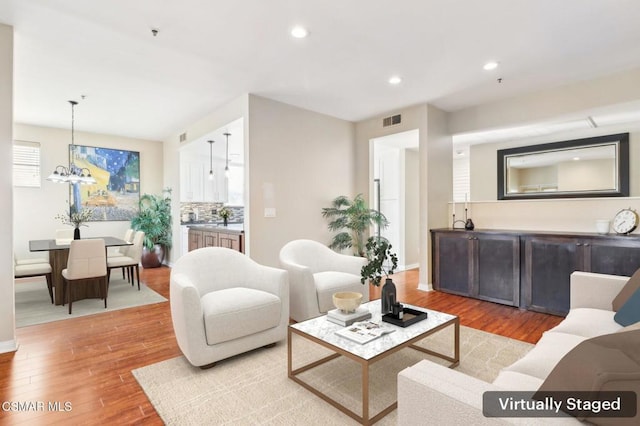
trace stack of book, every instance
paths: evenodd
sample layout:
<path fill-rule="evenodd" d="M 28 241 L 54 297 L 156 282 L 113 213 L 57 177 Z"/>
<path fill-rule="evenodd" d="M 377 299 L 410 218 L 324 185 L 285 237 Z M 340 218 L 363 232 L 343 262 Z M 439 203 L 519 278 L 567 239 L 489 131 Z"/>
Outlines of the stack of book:
<path fill-rule="evenodd" d="M 335 309 L 327 312 L 327 320 L 336 324 L 343 326 L 347 326 L 351 325 L 355 322 L 367 320 L 372 316 L 368 309 L 364 307 L 360 306 L 354 312 L 350 313 L 346 313 L 338 309 Z"/>

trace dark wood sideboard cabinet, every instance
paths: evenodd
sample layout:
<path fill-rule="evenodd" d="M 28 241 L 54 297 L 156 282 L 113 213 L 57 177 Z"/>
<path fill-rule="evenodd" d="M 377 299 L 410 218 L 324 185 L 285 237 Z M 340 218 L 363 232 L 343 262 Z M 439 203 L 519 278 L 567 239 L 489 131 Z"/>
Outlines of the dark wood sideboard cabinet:
<path fill-rule="evenodd" d="M 434 288 L 446 292 L 519 307 L 520 291 L 519 283 L 520 277 L 520 243 L 518 235 L 491 233 L 471 232 L 452 230 L 432 231 L 433 263 L 433 278 Z"/>
<path fill-rule="evenodd" d="M 481 230 L 472 231 L 445 229 L 431 230 L 432 242 L 432 276 L 434 288 L 441 291 L 482 299 L 555 315 L 566 315 L 569 309 L 570 274 L 575 270 L 626 276 L 631 276 L 640 266 L 640 237 L 633 235 L 575 233 L 567 234 L 552 232 Z"/>

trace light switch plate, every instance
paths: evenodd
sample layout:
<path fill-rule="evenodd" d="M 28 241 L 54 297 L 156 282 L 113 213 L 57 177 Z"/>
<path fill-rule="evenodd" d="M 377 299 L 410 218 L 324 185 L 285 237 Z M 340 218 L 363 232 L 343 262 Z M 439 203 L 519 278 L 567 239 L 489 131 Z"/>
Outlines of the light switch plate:
<path fill-rule="evenodd" d="M 269 218 L 276 217 L 276 209 L 274 208 L 265 208 L 264 211 L 264 217 Z"/>

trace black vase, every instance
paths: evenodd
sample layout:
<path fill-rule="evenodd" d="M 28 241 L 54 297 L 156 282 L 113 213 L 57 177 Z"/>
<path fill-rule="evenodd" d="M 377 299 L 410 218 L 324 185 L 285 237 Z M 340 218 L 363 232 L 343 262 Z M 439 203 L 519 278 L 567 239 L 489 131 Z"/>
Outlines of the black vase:
<path fill-rule="evenodd" d="M 396 286 L 390 278 L 386 278 L 385 283 L 382 288 L 381 293 L 381 314 L 391 313 L 393 308 L 392 308 L 395 303 L 397 299 L 396 294 Z"/>
<path fill-rule="evenodd" d="M 465 224 L 465 229 L 468 230 L 473 230 L 475 226 L 471 219 L 472 218 L 468 218 Z"/>
<path fill-rule="evenodd" d="M 228 225 L 228 219 L 229 218 L 225 217 L 223 219 L 223 225 L 226 226 Z"/>
<path fill-rule="evenodd" d="M 80 228 L 78 227 L 77 226 L 74 230 L 74 240 L 78 240 L 81 239 L 80 232 Z"/>

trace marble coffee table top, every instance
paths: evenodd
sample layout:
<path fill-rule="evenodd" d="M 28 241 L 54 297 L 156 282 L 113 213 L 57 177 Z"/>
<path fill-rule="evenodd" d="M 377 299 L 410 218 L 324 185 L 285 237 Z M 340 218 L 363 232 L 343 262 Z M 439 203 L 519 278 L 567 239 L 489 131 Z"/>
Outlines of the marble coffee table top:
<path fill-rule="evenodd" d="M 453 315 L 407 304 L 403 306 L 426 312 L 429 316 L 425 319 L 405 328 L 381 321 L 381 303 L 379 299 L 360 305 L 371 311 L 372 317 L 369 321 L 373 321 L 394 330 L 393 332 L 384 335 L 364 344 L 357 343 L 334 333 L 345 327 L 332 323 L 326 319 L 326 315 L 290 325 L 294 329 L 311 336 L 366 360 L 370 359 L 427 332 L 455 319 L 456 315 Z"/>

